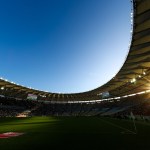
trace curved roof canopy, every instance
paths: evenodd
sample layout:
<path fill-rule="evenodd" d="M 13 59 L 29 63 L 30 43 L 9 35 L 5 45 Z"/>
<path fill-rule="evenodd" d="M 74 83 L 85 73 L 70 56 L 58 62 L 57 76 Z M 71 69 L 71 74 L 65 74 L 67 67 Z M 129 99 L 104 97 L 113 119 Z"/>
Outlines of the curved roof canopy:
<path fill-rule="evenodd" d="M 133 15 L 133 25 L 132 38 L 129 52 L 125 62 L 120 70 L 116 75 L 115 77 L 105 84 L 93 90 L 81 93 L 66 94 L 56 93 L 52 93 L 29 88 L 8 81 L 1 78 L 0 81 L 0 95 L 11 97 L 14 97 L 20 99 L 26 99 L 28 94 L 33 94 L 37 95 L 39 100 L 50 101 L 81 101 L 96 100 L 100 99 L 101 92 L 102 93 L 107 91 L 109 92 L 111 97 L 115 97 L 133 94 L 134 93 L 136 93 L 147 90 L 150 90 L 150 0 L 133 0 Z"/>

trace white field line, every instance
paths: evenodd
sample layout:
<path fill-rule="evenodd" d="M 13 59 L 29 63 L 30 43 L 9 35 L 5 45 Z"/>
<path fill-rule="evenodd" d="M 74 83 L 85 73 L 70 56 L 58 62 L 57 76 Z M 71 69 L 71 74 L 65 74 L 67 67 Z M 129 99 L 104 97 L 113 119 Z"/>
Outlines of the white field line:
<path fill-rule="evenodd" d="M 106 122 L 106 123 L 118 128 L 125 130 L 133 134 L 136 134 L 136 132 L 134 132 L 128 129 L 115 124 L 108 121 L 104 120 L 100 118 L 98 118 L 104 122 Z"/>

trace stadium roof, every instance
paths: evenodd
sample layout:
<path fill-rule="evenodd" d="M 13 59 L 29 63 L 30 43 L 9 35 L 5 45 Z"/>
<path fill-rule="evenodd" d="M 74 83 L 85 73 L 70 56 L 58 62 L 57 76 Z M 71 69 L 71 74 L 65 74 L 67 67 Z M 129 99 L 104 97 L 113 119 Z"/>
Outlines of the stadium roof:
<path fill-rule="evenodd" d="M 133 0 L 133 13 L 131 13 L 131 16 L 133 16 L 133 29 L 131 30 L 132 34 L 132 37 L 129 52 L 125 62 L 120 70 L 116 75 L 115 77 L 105 84 L 93 90 L 80 93 L 65 93 L 52 93 L 44 91 L 40 91 L 36 89 L 31 88 L 22 86 L 6 80 L 1 78 L 0 81 L 0 96 L 5 96 L 12 97 L 20 99 L 26 99 L 28 94 L 33 94 L 38 96 L 38 100 L 51 101 L 81 101 L 96 100 L 100 99 L 100 97 L 101 93 L 109 91 L 108 92 L 110 93 L 110 97 L 118 97 L 122 96 L 129 95 L 143 91 L 150 90 L 150 0 Z"/>

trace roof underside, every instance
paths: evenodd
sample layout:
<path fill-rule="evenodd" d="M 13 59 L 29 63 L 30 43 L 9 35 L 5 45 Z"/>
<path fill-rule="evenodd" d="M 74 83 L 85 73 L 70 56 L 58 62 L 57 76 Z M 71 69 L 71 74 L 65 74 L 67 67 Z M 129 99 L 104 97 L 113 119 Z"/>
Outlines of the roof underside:
<path fill-rule="evenodd" d="M 51 101 L 80 101 L 95 100 L 100 99 L 100 98 L 99 94 L 103 92 L 109 91 L 110 95 L 113 97 L 118 96 L 122 96 L 131 94 L 150 89 L 150 0 L 134 0 L 133 3 L 133 30 L 132 39 L 128 56 L 124 64 L 120 70 L 115 77 L 105 84 L 104 85 L 93 90 L 81 93 L 67 94 L 53 93 L 36 90 L 21 86 L 7 81 L 2 79 L 0 79 L 0 95 L 1 95 L 18 98 L 22 99 L 26 99 L 28 94 L 34 94 L 38 96 L 38 99 L 42 100 Z M 133 79 L 137 81 L 133 83 L 131 83 L 131 82 Z"/>

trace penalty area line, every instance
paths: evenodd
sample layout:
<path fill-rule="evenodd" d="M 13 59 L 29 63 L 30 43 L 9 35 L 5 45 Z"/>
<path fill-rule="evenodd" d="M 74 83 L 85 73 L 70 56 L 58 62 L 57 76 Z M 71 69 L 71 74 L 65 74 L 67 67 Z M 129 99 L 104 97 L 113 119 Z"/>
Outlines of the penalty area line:
<path fill-rule="evenodd" d="M 121 134 L 136 134 L 138 133 L 134 132 L 133 131 L 128 129 L 115 124 L 100 118 L 99 117 L 100 120 L 115 127 L 125 130 L 126 131 L 122 131 Z"/>

